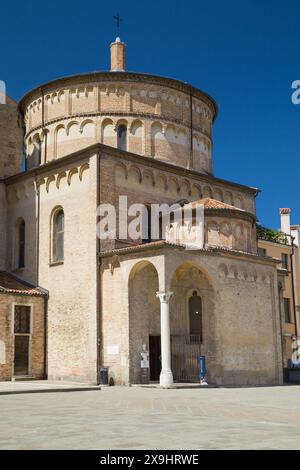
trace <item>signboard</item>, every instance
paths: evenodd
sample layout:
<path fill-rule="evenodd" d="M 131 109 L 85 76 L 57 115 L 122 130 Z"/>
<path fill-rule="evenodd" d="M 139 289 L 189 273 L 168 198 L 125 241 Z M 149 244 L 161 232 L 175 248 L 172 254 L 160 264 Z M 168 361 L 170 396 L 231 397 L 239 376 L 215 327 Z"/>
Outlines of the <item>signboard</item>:
<path fill-rule="evenodd" d="M 119 345 L 117 344 L 113 344 L 115 345 L 108 345 L 107 348 L 107 354 L 110 355 L 118 355 L 119 353 Z"/>
<path fill-rule="evenodd" d="M 149 369 L 149 352 L 147 351 L 142 351 L 141 354 L 141 368 L 144 369 Z"/>

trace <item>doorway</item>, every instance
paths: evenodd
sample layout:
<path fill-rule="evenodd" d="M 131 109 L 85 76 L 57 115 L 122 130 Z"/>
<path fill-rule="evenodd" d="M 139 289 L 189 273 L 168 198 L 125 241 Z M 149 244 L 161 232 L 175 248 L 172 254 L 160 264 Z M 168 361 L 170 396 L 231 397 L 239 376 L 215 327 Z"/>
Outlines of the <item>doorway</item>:
<path fill-rule="evenodd" d="M 150 381 L 158 381 L 160 376 L 161 368 L 161 337 L 159 336 L 149 336 L 149 341 L 150 363 Z"/>
<path fill-rule="evenodd" d="M 29 335 L 15 335 L 14 350 L 15 351 L 14 358 L 14 376 L 25 376 L 29 375 Z"/>
<path fill-rule="evenodd" d="M 14 308 L 14 376 L 25 376 L 29 375 L 30 371 L 30 354 L 31 332 L 31 307 L 23 305 L 15 305 Z"/>

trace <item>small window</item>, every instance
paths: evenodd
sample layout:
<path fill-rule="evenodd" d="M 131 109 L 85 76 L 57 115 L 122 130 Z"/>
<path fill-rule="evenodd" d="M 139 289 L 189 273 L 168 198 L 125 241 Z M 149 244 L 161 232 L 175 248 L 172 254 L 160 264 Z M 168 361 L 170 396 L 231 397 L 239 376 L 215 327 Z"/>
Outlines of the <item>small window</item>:
<path fill-rule="evenodd" d="M 37 140 L 34 144 L 34 165 L 37 166 L 41 164 L 41 144 L 40 140 Z"/>
<path fill-rule="evenodd" d="M 151 208 L 150 206 L 146 206 L 147 211 L 143 214 L 143 223 L 144 225 L 143 230 L 143 234 L 141 235 L 146 235 L 146 237 L 142 239 L 142 243 L 148 243 L 152 241 L 151 234 L 152 229 L 151 222 Z M 146 226 L 146 230 L 145 228 Z"/>
<path fill-rule="evenodd" d="M 14 334 L 30 334 L 31 332 L 31 320 L 30 322 L 31 307 L 29 306 L 25 306 L 17 305 L 14 309 Z"/>
<path fill-rule="evenodd" d="M 118 128 L 118 149 L 125 151 L 127 151 L 127 127 L 124 125 L 120 125 Z"/>
<path fill-rule="evenodd" d="M 284 306 L 285 322 L 288 323 L 292 323 L 291 318 L 291 303 L 289 298 L 284 298 Z"/>
<path fill-rule="evenodd" d="M 64 213 L 62 209 L 59 209 L 55 214 L 53 220 L 53 261 L 56 262 L 62 262 L 64 259 Z"/>
<path fill-rule="evenodd" d="M 289 268 L 288 258 L 288 254 L 282 253 L 281 257 L 282 261 L 282 268 L 288 270 Z"/>
<path fill-rule="evenodd" d="M 267 252 L 265 248 L 258 248 L 258 255 L 262 257 L 266 257 L 267 256 Z"/>
<path fill-rule="evenodd" d="M 195 290 L 189 300 L 189 317 L 190 335 L 198 335 L 201 343 L 202 343 L 203 338 L 202 331 L 202 300 L 200 296 L 199 297 L 197 293 Z"/>
<path fill-rule="evenodd" d="M 40 140 L 38 136 L 36 136 L 34 140 L 30 146 L 29 155 L 28 153 L 26 165 L 28 169 L 30 169 L 35 168 L 41 164 L 41 144 Z"/>
<path fill-rule="evenodd" d="M 18 243 L 17 252 L 18 250 L 17 257 L 17 268 L 20 269 L 25 267 L 25 224 L 24 220 L 21 220 L 18 225 L 18 233 L 17 235 L 18 239 Z"/>

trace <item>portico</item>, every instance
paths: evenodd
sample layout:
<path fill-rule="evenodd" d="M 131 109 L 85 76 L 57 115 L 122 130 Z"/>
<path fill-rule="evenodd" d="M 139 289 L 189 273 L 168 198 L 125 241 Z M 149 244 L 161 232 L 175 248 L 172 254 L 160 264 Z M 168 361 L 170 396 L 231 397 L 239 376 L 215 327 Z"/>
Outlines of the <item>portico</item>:
<path fill-rule="evenodd" d="M 197 373 L 199 352 L 206 356 L 209 382 L 213 384 L 251 384 L 255 377 L 261 383 L 275 383 L 281 375 L 280 352 L 273 340 L 279 340 L 280 328 L 276 320 L 276 310 L 263 306 L 269 312 L 262 317 L 257 302 L 257 292 L 262 290 L 271 296 L 276 284 L 274 262 L 270 261 L 268 278 L 258 258 L 251 255 L 213 250 L 186 251 L 182 246 L 171 245 L 166 242 L 155 242 L 144 245 L 121 249 L 101 255 L 103 337 L 101 361 L 107 366 L 116 383 L 132 384 L 141 382 L 141 370 L 140 353 L 144 344 L 149 348 L 150 337 L 159 338 L 161 347 L 160 355 L 161 367 L 159 382 L 162 387 L 170 387 L 180 377 L 187 376 L 187 368 L 192 366 Z M 276 354 L 275 363 L 268 342 L 274 343 Z M 265 324 L 259 332 L 255 326 L 258 319 Z M 253 270 L 245 274 L 245 268 L 250 264 Z M 247 350 L 242 346 L 247 341 Z M 184 363 L 186 357 L 191 361 Z"/>

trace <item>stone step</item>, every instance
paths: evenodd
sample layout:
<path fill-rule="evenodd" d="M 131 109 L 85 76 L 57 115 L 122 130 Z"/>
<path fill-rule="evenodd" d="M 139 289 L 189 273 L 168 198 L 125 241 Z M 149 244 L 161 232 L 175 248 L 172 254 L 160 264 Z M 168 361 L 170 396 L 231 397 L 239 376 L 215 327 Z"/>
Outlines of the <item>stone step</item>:
<path fill-rule="evenodd" d="M 13 383 L 14 382 L 23 381 L 31 381 L 38 380 L 33 376 L 16 376 L 12 378 Z"/>

